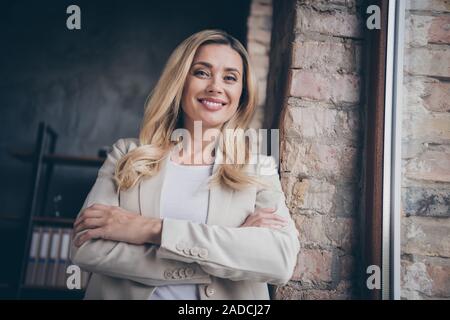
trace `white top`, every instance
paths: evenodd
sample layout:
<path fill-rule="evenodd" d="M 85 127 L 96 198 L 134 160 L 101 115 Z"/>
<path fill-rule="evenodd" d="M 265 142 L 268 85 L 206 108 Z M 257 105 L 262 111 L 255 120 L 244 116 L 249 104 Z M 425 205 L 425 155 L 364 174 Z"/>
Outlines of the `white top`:
<path fill-rule="evenodd" d="M 176 163 L 169 159 L 161 192 L 160 213 L 161 218 L 167 217 L 172 219 L 187 220 L 198 223 L 206 223 L 208 209 L 209 191 L 207 188 L 207 181 L 212 173 L 213 165 L 183 165 Z M 199 300 L 199 296 L 198 289 L 196 284 L 182 284 L 180 285 L 169 285 L 157 287 L 149 299 L 150 300 Z"/>

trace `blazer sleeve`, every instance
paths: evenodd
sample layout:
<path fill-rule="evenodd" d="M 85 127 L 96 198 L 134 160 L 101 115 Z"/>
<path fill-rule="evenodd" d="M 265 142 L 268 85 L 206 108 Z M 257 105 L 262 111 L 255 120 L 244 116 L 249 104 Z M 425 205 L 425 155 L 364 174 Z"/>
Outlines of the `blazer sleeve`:
<path fill-rule="evenodd" d="M 173 260 L 164 260 L 156 256 L 158 246 L 150 244 L 146 245 L 136 245 L 115 241 L 99 239 L 93 239 L 86 242 L 80 247 L 74 246 L 72 241 L 70 252 L 70 258 L 73 263 L 90 272 L 99 273 L 114 277 L 127 279 L 151 286 L 174 284 L 203 283 L 211 283 L 210 276 L 197 265 Z M 95 183 L 84 203 L 80 213 L 87 207 L 95 203 L 114 206 L 119 206 L 119 197 L 113 179 L 116 163 L 126 152 L 127 145 L 125 139 L 120 139 L 113 146 L 104 163 L 100 169 Z M 189 270 L 183 277 L 173 278 L 174 271 Z M 83 231 L 74 235 L 74 238 L 80 235 Z"/>
<path fill-rule="evenodd" d="M 256 199 L 256 208 L 271 207 L 277 208 L 276 213 L 289 219 L 289 224 L 281 229 L 273 229 L 258 227 L 247 227 L 239 228 L 214 225 L 199 224 L 173 219 L 164 219 L 161 244 L 156 256 L 168 259 L 187 262 L 196 262 L 208 273 L 218 277 L 230 279 L 235 281 L 246 280 L 261 282 L 266 282 L 277 285 L 286 284 L 292 276 L 295 267 L 300 246 L 298 239 L 299 234 L 290 216 L 285 200 L 277 170 L 271 170 L 271 174 L 260 176 L 264 181 L 269 184 L 272 188 L 258 189 Z"/>

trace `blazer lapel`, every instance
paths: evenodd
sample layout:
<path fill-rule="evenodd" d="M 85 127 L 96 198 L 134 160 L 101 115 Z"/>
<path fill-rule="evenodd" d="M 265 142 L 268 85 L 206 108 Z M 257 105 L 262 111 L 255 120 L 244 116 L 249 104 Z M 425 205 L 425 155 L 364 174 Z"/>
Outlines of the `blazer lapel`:
<path fill-rule="evenodd" d="M 139 201 L 140 213 L 144 216 L 156 218 L 160 218 L 160 203 L 162 187 L 167 167 L 167 163 L 169 159 L 169 152 L 161 162 L 161 167 L 159 172 L 155 176 L 148 178 L 142 179 L 139 184 Z"/>
<path fill-rule="evenodd" d="M 234 191 L 228 188 L 226 188 L 220 185 L 214 185 L 210 188 L 208 208 L 208 212 L 206 224 L 211 225 L 220 225 L 227 226 L 230 222 L 228 209 L 231 202 Z M 223 161 L 222 151 L 219 146 L 216 150 L 216 156 L 213 168 L 213 174 L 218 170 Z"/>

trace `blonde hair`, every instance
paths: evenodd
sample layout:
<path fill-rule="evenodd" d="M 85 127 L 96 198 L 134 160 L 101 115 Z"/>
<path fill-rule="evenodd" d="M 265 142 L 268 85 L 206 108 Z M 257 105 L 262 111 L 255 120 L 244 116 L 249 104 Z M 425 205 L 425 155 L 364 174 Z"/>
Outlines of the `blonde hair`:
<path fill-rule="evenodd" d="M 143 177 L 153 177 L 160 169 L 160 163 L 168 154 L 172 146 L 176 144 L 171 138 L 172 132 L 176 129 L 182 127 L 182 116 L 181 103 L 183 88 L 195 55 L 200 46 L 210 44 L 223 44 L 229 46 L 240 54 L 244 64 L 243 90 L 236 113 L 226 122 L 222 126 L 221 142 L 224 159 L 236 159 L 232 153 L 245 152 L 245 162 L 249 159 L 249 146 L 246 142 L 244 137 L 238 135 L 230 139 L 230 135 L 225 135 L 225 130 L 246 129 L 253 115 L 257 101 L 257 87 L 247 51 L 238 40 L 221 30 L 205 30 L 194 34 L 183 41 L 174 51 L 169 58 L 158 82 L 147 99 L 139 136 L 139 146 L 129 152 L 118 161 L 115 172 L 115 180 L 119 191 L 134 187 Z M 221 164 L 216 172 L 211 176 L 208 184 L 217 183 L 235 190 L 239 190 L 251 183 L 261 184 L 260 180 L 244 173 L 244 164 L 232 164 Z"/>

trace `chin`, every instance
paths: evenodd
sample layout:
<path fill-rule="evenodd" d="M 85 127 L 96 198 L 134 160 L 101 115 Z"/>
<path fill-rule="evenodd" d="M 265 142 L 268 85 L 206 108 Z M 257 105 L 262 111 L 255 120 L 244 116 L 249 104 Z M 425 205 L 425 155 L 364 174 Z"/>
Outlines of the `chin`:
<path fill-rule="evenodd" d="M 198 119 L 202 121 L 202 126 L 205 127 L 217 127 L 222 125 L 226 120 L 227 119 L 220 119 L 217 117 L 212 117 L 209 115 L 204 115 Z"/>
<path fill-rule="evenodd" d="M 209 128 L 220 127 L 224 122 L 213 121 L 203 120 L 202 119 L 202 124 L 203 128 Z"/>

